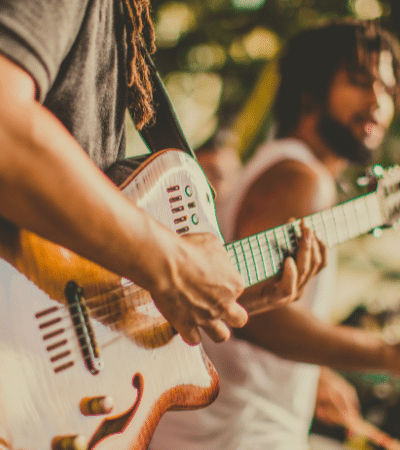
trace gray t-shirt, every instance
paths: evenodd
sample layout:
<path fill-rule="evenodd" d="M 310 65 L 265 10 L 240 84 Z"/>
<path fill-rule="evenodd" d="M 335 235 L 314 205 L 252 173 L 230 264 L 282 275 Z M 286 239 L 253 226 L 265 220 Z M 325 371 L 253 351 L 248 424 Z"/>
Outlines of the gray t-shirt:
<path fill-rule="evenodd" d="M 104 170 L 117 160 L 123 158 L 125 149 L 125 116 L 127 92 L 126 81 L 126 53 L 122 2 L 117 0 L 0 0 L 0 51 L 26 70 L 35 79 L 38 100 L 57 116 L 99 167 Z"/>

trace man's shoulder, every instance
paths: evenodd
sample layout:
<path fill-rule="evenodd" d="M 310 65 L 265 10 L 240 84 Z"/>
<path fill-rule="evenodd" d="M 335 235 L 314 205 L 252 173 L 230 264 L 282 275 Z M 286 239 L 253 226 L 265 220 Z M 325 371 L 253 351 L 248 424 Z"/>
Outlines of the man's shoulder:
<path fill-rule="evenodd" d="M 272 184 L 277 182 L 286 184 L 301 183 L 307 181 L 316 181 L 318 177 L 314 170 L 315 158 L 310 149 L 302 142 L 296 139 L 291 139 L 279 139 L 266 142 L 258 148 L 253 159 L 248 165 L 248 170 L 251 171 L 252 167 L 258 169 L 258 175 L 254 180 L 253 184 L 257 182 Z"/>

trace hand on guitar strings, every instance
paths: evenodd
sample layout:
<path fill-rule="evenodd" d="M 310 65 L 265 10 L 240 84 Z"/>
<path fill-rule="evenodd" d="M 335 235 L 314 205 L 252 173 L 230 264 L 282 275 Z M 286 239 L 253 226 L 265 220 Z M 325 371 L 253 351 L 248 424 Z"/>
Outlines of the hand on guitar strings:
<path fill-rule="evenodd" d="M 163 315 L 187 343 L 195 345 L 201 341 L 200 328 L 204 330 L 213 341 L 220 342 L 227 340 L 230 336 L 230 327 L 242 327 L 247 321 L 247 314 L 244 308 L 236 302 L 243 290 L 243 283 L 240 274 L 233 266 L 226 251 L 219 240 L 212 233 L 195 233 L 179 237 L 178 248 L 174 247 L 173 264 L 170 265 L 170 276 L 165 278 L 161 289 L 151 290 L 152 296 L 157 306 Z"/>
<path fill-rule="evenodd" d="M 245 307 L 249 315 L 255 315 L 290 303 L 298 299 L 302 296 L 304 290 L 311 278 L 320 272 L 327 264 L 327 248 L 325 244 L 317 238 L 314 232 L 304 224 L 303 219 L 301 222 L 301 236 L 298 242 L 296 258 L 291 257 L 287 257 L 284 262 L 282 271 L 277 275 L 251 287 L 246 290 L 239 300 L 241 304 Z"/>
<path fill-rule="evenodd" d="M 231 333 L 230 327 L 237 328 L 243 327 L 247 321 L 247 313 L 258 313 L 290 302 L 300 297 L 309 280 L 326 265 L 326 246 L 316 238 L 315 234 L 301 222 L 301 237 L 299 241 L 296 262 L 289 256 L 285 261 L 282 273 L 251 288 L 240 297 L 240 305 L 237 300 L 243 292 L 243 281 L 238 271 L 233 266 L 225 249 L 214 235 L 209 233 L 188 234 L 179 238 L 179 248 L 174 247 L 175 255 L 168 279 L 162 285 L 162 289 L 153 289 L 151 293 L 157 306 L 165 317 L 188 344 L 196 344 L 201 341 L 200 328 L 204 330 L 213 341 L 220 342 L 227 340 Z"/>

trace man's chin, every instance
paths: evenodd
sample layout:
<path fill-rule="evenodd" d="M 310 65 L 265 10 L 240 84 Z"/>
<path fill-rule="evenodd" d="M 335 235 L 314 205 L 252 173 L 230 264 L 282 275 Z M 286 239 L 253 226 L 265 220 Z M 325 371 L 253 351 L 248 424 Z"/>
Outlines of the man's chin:
<path fill-rule="evenodd" d="M 370 150 L 374 152 L 381 144 L 384 138 L 385 134 L 385 130 L 381 129 L 383 128 L 378 126 L 374 126 L 372 127 L 371 127 L 363 140 L 364 145 Z"/>
<path fill-rule="evenodd" d="M 366 142 L 370 135 L 366 136 L 365 135 L 360 139 L 353 134 L 349 127 L 345 126 L 331 117 L 325 115 L 320 118 L 318 129 L 319 134 L 332 150 L 335 153 L 339 156 L 344 158 L 353 163 L 360 164 L 366 164 L 371 163 L 374 153 L 373 148 L 368 146 Z"/>

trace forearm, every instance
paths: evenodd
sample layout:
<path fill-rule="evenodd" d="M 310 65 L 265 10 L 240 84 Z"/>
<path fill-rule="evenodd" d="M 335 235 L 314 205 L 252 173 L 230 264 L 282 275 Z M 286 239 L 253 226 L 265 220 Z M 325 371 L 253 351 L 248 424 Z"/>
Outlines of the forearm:
<path fill-rule="evenodd" d="M 155 281 L 144 279 L 151 270 L 146 270 L 149 254 L 154 255 L 153 263 L 157 265 L 157 257 L 164 253 L 157 247 L 165 244 L 161 237 L 167 233 L 172 242 L 176 238 L 136 207 L 104 176 L 55 117 L 38 103 L 24 103 L 24 113 L 18 115 L 17 106 L 11 106 L 2 111 L 3 117 L 0 122 L 0 135 L 2 146 L 0 164 L 0 215 L 10 221 L 74 251 L 121 275 L 142 283 L 146 286 Z"/>
<path fill-rule="evenodd" d="M 0 54 L 0 140 L 1 144 L 0 163 L 0 217 L 69 249 L 136 283 L 149 291 L 159 310 L 188 343 L 195 344 L 201 341 L 199 326 L 215 341 L 226 340 L 230 334 L 228 326 L 241 327 L 247 319 L 247 313 L 235 302 L 244 289 L 239 273 L 232 265 L 218 238 L 210 233 L 189 234 L 183 238 L 161 224 L 134 204 L 118 190 L 92 162 L 73 137 L 53 115 L 35 100 L 35 85 L 29 74 Z M 5 257 L 2 252 L 10 254 L 10 248 L 0 242 L 0 257 Z"/>
<path fill-rule="evenodd" d="M 372 371 L 400 373 L 400 363 L 393 348 L 384 342 L 378 337 L 367 333 L 361 330 L 348 327 L 330 325 L 319 320 L 297 305 L 292 305 L 258 316 L 252 317 L 244 329 L 238 332 L 239 336 L 286 359 L 296 361 L 328 366 L 336 369 L 354 371 Z"/>

